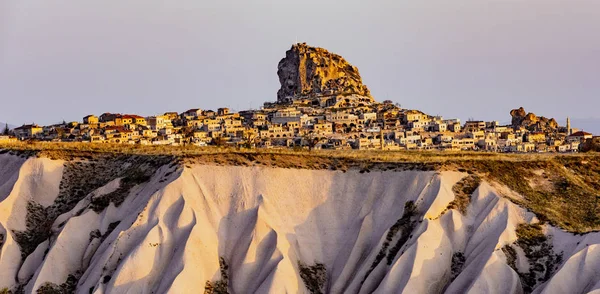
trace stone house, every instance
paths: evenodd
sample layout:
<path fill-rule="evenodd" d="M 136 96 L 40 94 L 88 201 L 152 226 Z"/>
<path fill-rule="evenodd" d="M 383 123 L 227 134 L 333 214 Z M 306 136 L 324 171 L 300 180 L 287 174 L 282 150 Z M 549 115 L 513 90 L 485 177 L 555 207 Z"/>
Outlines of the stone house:
<path fill-rule="evenodd" d="M 371 113 L 363 113 L 359 115 L 359 119 L 363 120 L 366 123 L 372 122 L 376 120 L 377 120 L 377 113 L 373 112 L 369 112 Z"/>
<path fill-rule="evenodd" d="M 202 120 L 198 120 L 195 119 L 191 120 L 187 120 L 186 122 L 186 126 L 188 127 L 192 127 L 198 129 L 199 129 L 203 126 L 203 122 Z"/>
<path fill-rule="evenodd" d="M 208 132 L 218 132 L 222 130 L 221 124 L 220 123 L 211 121 L 212 122 L 206 123 L 204 123 L 201 129 L 202 130 Z"/>
<path fill-rule="evenodd" d="M 566 141 L 569 142 L 585 142 L 585 140 L 594 138 L 592 137 L 594 136 L 590 133 L 589 133 L 582 131 L 578 131 L 566 137 Z"/>
<path fill-rule="evenodd" d="M 333 126 L 331 122 L 323 121 L 318 121 L 318 122 L 312 125 L 312 129 L 315 133 L 323 135 L 326 135 L 333 134 Z"/>
<path fill-rule="evenodd" d="M 433 131 L 436 132 L 446 132 L 447 130 L 447 124 L 439 122 L 436 122 L 433 126 Z"/>
<path fill-rule="evenodd" d="M 168 126 L 159 130 L 158 129 L 158 134 L 161 135 L 165 136 L 170 135 L 175 133 L 180 129 Z"/>
<path fill-rule="evenodd" d="M 456 118 L 454 119 L 446 119 L 441 122 L 448 124 L 447 125 L 459 124 L 460 125 L 461 123 L 460 119 L 456 119 Z"/>
<path fill-rule="evenodd" d="M 475 144 L 475 140 L 477 139 L 470 138 L 466 138 L 458 139 L 454 138 L 452 142 L 453 149 L 464 150 L 472 150 L 476 147 Z"/>
<path fill-rule="evenodd" d="M 506 140 L 516 140 L 517 138 L 517 137 L 513 132 L 507 131 L 506 132 L 502 132 L 500 135 L 500 138 Z"/>
<path fill-rule="evenodd" d="M 460 123 L 451 123 L 453 124 L 448 124 L 448 125 L 447 129 L 452 132 L 459 132 L 461 131 L 461 127 Z"/>
<path fill-rule="evenodd" d="M 424 114 L 420 112 L 416 111 L 408 111 L 406 112 L 405 112 L 403 118 L 402 116 L 403 123 L 407 124 L 407 123 L 411 122 L 418 121 L 422 120 L 424 118 Z"/>
<path fill-rule="evenodd" d="M 204 139 L 208 137 L 208 132 L 202 131 L 194 131 L 193 134 L 193 138 L 200 139 Z"/>
<path fill-rule="evenodd" d="M 147 122 L 146 118 L 143 117 L 138 115 L 131 115 L 129 116 L 133 117 L 133 123 L 137 125 L 147 126 Z"/>
<path fill-rule="evenodd" d="M 417 146 L 421 149 L 431 149 L 427 147 L 433 147 L 433 139 L 428 137 L 429 138 L 423 138 L 417 141 Z"/>
<path fill-rule="evenodd" d="M 128 125 L 133 123 L 133 119 L 134 118 L 130 117 L 119 116 L 114 119 L 116 127 L 117 126 L 121 126 Z"/>
<path fill-rule="evenodd" d="M 205 110 L 203 113 L 203 115 L 206 117 L 213 118 L 218 114 L 215 111 L 211 110 Z"/>
<path fill-rule="evenodd" d="M 242 126 L 242 121 L 243 120 L 239 119 L 228 118 L 221 121 L 225 128 L 243 127 Z"/>
<path fill-rule="evenodd" d="M 105 136 L 101 135 L 94 135 L 90 136 L 90 142 L 95 143 L 101 143 L 105 142 Z"/>
<path fill-rule="evenodd" d="M 285 126 L 287 129 L 295 134 L 301 133 L 300 132 L 301 126 L 300 122 L 287 122 L 285 125 Z"/>
<path fill-rule="evenodd" d="M 141 126 L 138 128 L 139 134 L 143 137 L 148 138 L 152 138 L 157 136 L 158 135 L 157 132 L 147 127 Z"/>
<path fill-rule="evenodd" d="M 84 124 L 93 125 L 97 125 L 99 122 L 99 118 L 97 116 L 93 115 L 88 115 L 83 118 L 83 122 Z"/>
<path fill-rule="evenodd" d="M 43 128 L 38 125 L 34 124 L 29 124 L 31 125 L 24 125 L 20 127 L 14 129 L 13 132 L 16 137 L 21 140 L 30 139 L 32 139 L 43 133 Z"/>
<path fill-rule="evenodd" d="M 423 130 L 426 125 L 427 127 L 428 123 L 427 121 L 423 121 L 419 120 L 417 121 L 412 121 L 408 123 L 409 128 L 413 130 Z"/>
<path fill-rule="evenodd" d="M 486 122 L 482 121 L 467 121 L 463 129 L 467 132 L 472 132 L 481 131 L 486 129 Z"/>
<path fill-rule="evenodd" d="M 285 109 L 279 110 L 272 114 L 270 121 L 274 124 L 284 124 L 288 122 L 299 122 L 304 125 L 309 119 L 308 115 L 304 114 L 297 110 L 292 108 Z"/>
<path fill-rule="evenodd" d="M 494 151 L 498 150 L 498 144 L 497 140 L 493 139 L 479 139 L 476 144 L 479 149 L 482 150 L 490 151 Z"/>
<path fill-rule="evenodd" d="M 493 127 L 492 131 L 498 133 L 502 133 L 511 131 L 511 128 L 508 126 L 497 126 Z"/>
<path fill-rule="evenodd" d="M 147 125 L 153 130 L 157 130 L 165 127 L 170 124 L 171 124 L 171 121 L 168 117 L 163 115 L 164 116 L 153 116 L 149 117 L 147 121 Z"/>
<path fill-rule="evenodd" d="M 532 143 L 530 143 L 524 142 L 526 143 L 522 143 L 523 147 L 523 152 L 532 152 L 536 150 L 536 145 Z"/>
<path fill-rule="evenodd" d="M 119 126 L 123 126 L 130 127 L 134 125 L 146 125 L 146 119 L 138 115 L 125 115 L 115 118 L 115 125 Z"/>
<path fill-rule="evenodd" d="M 230 112 L 229 108 L 218 108 L 217 113 L 218 116 L 224 116 L 229 114 Z"/>
<path fill-rule="evenodd" d="M 483 131 L 470 131 L 466 133 L 466 137 L 469 138 L 471 138 L 477 140 L 485 139 L 486 137 L 485 132 Z"/>
<path fill-rule="evenodd" d="M 356 141 L 357 145 L 357 149 L 361 150 L 380 149 L 381 149 L 381 140 L 374 138 L 360 138 Z"/>
<path fill-rule="evenodd" d="M 418 135 L 406 135 L 403 137 L 399 138 L 399 144 L 402 145 L 406 146 L 410 144 L 415 144 L 416 147 L 417 142 L 418 142 L 422 139 L 421 135 L 416 134 Z"/>
<path fill-rule="evenodd" d="M 173 121 L 179 119 L 179 114 L 176 112 L 165 112 L 163 115 L 165 118 L 171 121 Z"/>
<path fill-rule="evenodd" d="M 103 113 L 99 118 L 99 122 L 114 122 L 116 118 L 122 116 L 119 114 L 107 113 Z"/>
<path fill-rule="evenodd" d="M 190 109 L 182 113 L 182 116 L 186 116 L 196 118 L 202 116 L 203 112 L 201 109 L 196 108 L 194 109 Z"/>
<path fill-rule="evenodd" d="M 531 132 L 524 135 L 524 141 L 526 142 L 535 143 L 546 142 L 546 134 L 542 132 Z"/>
<path fill-rule="evenodd" d="M 358 116 L 349 113 L 343 112 L 336 112 L 338 113 L 333 113 L 326 115 L 326 120 L 333 123 L 339 124 L 343 126 L 345 125 L 347 127 L 351 125 L 357 125 L 358 121 Z"/>

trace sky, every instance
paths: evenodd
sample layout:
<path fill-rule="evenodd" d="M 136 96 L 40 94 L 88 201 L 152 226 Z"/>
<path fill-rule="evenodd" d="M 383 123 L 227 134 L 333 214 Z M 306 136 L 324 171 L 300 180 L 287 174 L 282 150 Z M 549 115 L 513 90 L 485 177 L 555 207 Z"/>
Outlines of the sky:
<path fill-rule="evenodd" d="M 264 101 L 275 101 L 279 83 L 276 73 L 279 61 L 296 41 L 328 49 L 358 67 L 364 82 L 378 101 L 389 99 L 405 107 L 451 118 L 510 121 L 509 110 L 523 106 L 527 111 L 564 121 L 567 116 L 578 119 L 600 120 L 600 0 L 472 0 L 458 1 L 350 0 L 342 1 L 312 0 L 206 1 L 190 0 L 168 1 L 133 0 L 82 1 L 78 0 L 24 1 L 0 0 L 0 120 L 16 125 L 27 123 L 49 124 L 63 121 L 80 120 L 84 115 L 108 112 L 133 113 L 146 116 L 172 111 L 182 112 L 191 108 L 213 109 L 224 107 L 240 110 L 260 107 Z"/>

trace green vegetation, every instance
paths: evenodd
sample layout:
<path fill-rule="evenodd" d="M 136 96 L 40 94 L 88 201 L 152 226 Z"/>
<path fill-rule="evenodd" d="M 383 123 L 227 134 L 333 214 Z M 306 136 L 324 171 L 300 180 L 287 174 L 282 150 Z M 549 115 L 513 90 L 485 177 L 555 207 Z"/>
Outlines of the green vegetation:
<path fill-rule="evenodd" d="M 229 280 L 229 273 L 228 275 L 229 267 L 224 258 L 220 256 L 219 260 L 220 270 L 221 279 L 214 282 L 207 280 L 205 284 L 205 289 L 204 294 L 228 294 L 229 292 L 228 288 Z"/>
<path fill-rule="evenodd" d="M 517 253 L 515 249 L 510 245 L 505 245 L 505 246 L 501 248 L 507 259 L 507 263 L 513 270 L 517 271 L 516 263 L 517 257 Z"/>
<path fill-rule="evenodd" d="M 303 281 L 306 288 L 313 294 L 320 294 L 324 293 L 324 287 L 326 283 L 327 279 L 327 273 L 326 269 L 324 265 L 320 263 L 316 263 L 312 266 L 308 266 L 300 262 L 298 264 L 300 271 L 300 276 Z"/>
<path fill-rule="evenodd" d="M 36 249 L 38 245 L 45 241 L 49 237 L 51 228 L 53 221 L 48 218 L 44 207 L 32 201 L 27 202 L 26 231 L 14 231 L 15 240 L 19 245 L 21 249 L 21 256 L 23 260 Z"/>
<path fill-rule="evenodd" d="M 481 175 L 483 179 L 504 185 L 523 196 L 521 199 L 509 198 L 510 200 L 531 211 L 542 221 L 575 233 L 583 233 L 600 229 L 600 202 L 598 198 L 600 184 L 600 157 L 596 155 L 581 155 L 577 156 L 555 156 L 542 160 L 523 161 L 519 162 L 494 160 L 480 161 L 469 160 L 459 163 L 463 166 L 467 166 Z"/>
<path fill-rule="evenodd" d="M 481 179 L 478 175 L 470 174 L 464 178 L 454 185 L 452 189 L 455 195 L 455 199 L 448 205 L 447 209 L 456 209 L 460 211 L 463 215 L 466 214 L 469 203 L 470 205 L 471 196 L 479 186 L 481 182 Z"/>
<path fill-rule="evenodd" d="M 7 135 L 11 134 L 10 133 L 10 130 L 7 123 L 4 127 L 1 134 L 6 136 Z"/>
<path fill-rule="evenodd" d="M 66 294 L 75 293 L 76 288 L 78 279 L 74 275 L 69 275 L 67 279 L 63 284 L 59 285 L 53 283 L 47 282 L 42 285 L 36 292 L 38 294 Z"/>
<path fill-rule="evenodd" d="M 94 156 L 85 156 L 65 162 L 63 174 L 59 188 L 59 194 L 52 205 L 44 207 L 32 201 L 27 203 L 26 231 L 14 231 L 16 241 L 20 246 L 23 260 L 35 250 L 37 246 L 46 240 L 51 236 L 51 227 L 58 216 L 71 210 L 84 198 L 92 192 L 117 178 L 121 178 L 120 186 L 114 192 L 96 197 L 92 197 L 90 208 L 99 213 L 112 202 L 117 206 L 121 204 L 132 188 L 149 180 L 158 168 L 170 164 L 174 159 L 169 156 L 119 155 L 107 154 L 98 154 Z"/>
<path fill-rule="evenodd" d="M 519 276 L 525 293 L 531 293 L 536 286 L 545 282 L 552 276 L 562 262 L 562 255 L 554 252 L 551 240 L 543 233 L 542 227 L 538 224 L 520 224 L 516 230 L 518 240 L 512 245 L 508 245 L 502 248 L 507 258 L 507 263 Z M 517 256 L 516 250 L 511 246 L 519 246 L 524 252 L 529 264 L 529 272 L 520 272 L 516 266 Z"/>
<path fill-rule="evenodd" d="M 405 205 L 403 216 L 391 227 L 386 237 L 386 241 L 391 241 L 393 236 L 395 236 L 400 229 L 401 235 L 397 241 L 394 247 L 391 248 L 387 256 L 387 266 L 391 265 L 395 257 L 402 247 L 410 237 L 411 232 L 413 231 L 416 226 L 417 222 L 416 217 L 418 216 L 416 207 L 413 201 L 407 201 Z M 389 236 L 391 232 L 392 236 Z"/>
<path fill-rule="evenodd" d="M 466 260 L 464 253 L 460 252 L 455 252 L 452 257 L 451 266 L 451 276 L 450 283 L 455 280 L 462 271 Z"/>
<path fill-rule="evenodd" d="M 95 212 L 99 213 L 105 209 L 112 202 L 118 207 L 125 199 L 128 195 L 131 189 L 137 185 L 144 183 L 150 180 L 151 174 L 147 172 L 138 169 L 131 170 L 121 179 L 119 188 L 112 192 L 101 196 L 92 198 L 91 207 Z"/>
<path fill-rule="evenodd" d="M 383 243 L 381 248 L 371 266 L 362 281 L 361 284 L 365 282 L 367 278 L 383 259 L 387 257 L 387 264 L 389 267 L 402 247 L 411 236 L 411 233 L 417 225 L 418 212 L 413 201 L 407 201 L 405 204 L 404 211 L 402 217 L 396 221 L 388 231 L 385 241 Z M 398 238 L 394 247 L 390 248 L 389 247 L 391 243 L 397 236 L 398 232 L 400 232 L 400 237 Z"/>

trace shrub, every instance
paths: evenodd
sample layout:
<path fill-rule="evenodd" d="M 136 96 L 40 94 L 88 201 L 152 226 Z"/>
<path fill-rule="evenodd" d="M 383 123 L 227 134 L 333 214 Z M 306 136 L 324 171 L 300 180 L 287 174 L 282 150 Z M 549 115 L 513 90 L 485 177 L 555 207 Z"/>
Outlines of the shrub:
<path fill-rule="evenodd" d="M 378 253 L 370 268 L 365 275 L 361 283 L 361 284 L 365 282 L 367 278 L 385 257 L 387 257 L 387 266 L 391 265 L 397 254 L 408 240 L 417 224 L 418 211 L 413 201 L 406 201 L 402 217 L 396 221 L 396 223 L 389 229 L 385 240 L 382 245 L 382 247 Z M 393 248 L 389 248 L 390 244 L 397 235 L 400 230 L 401 234 Z"/>
<path fill-rule="evenodd" d="M 454 185 L 452 189 L 455 195 L 455 199 L 448 205 L 447 209 L 458 209 L 463 215 L 466 214 L 469 203 L 470 205 L 471 196 L 479 186 L 481 182 L 481 179 L 478 175 L 470 174 L 464 178 Z"/>
<path fill-rule="evenodd" d="M 214 282 L 209 281 L 208 279 L 205 283 L 205 287 L 204 292 L 206 294 L 227 294 L 229 293 L 228 289 L 229 277 L 228 271 L 229 267 L 223 257 L 219 258 L 220 271 L 221 279 Z"/>
<path fill-rule="evenodd" d="M 522 248 L 529 263 L 529 272 L 521 272 L 517 269 L 516 264 L 517 257 L 516 250 L 509 245 L 503 247 L 502 250 L 505 254 L 507 258 L 507 263 L 519 276 L 525 293 L 531 293 L 538 285 L 547 281 L 558 268 L 562 261 L 562 254 L 555 254 L 552 243 L 544 233 L 542 227 L 538 224 L 519 224 L 516 230 L 518 239 L 513 246 L 518 246 Z"/>
<path fill-rule="evenodd" d="M 327 278 L 327 273 L 326 269 L 324 265 L 320 263 L 316 263 L 312 266 L 308 266 L 300 262 L 298 264 L 300 271 L 300 276 L 303 281 L 305 286 L 312 294 L 320 294 L 324 293 L 324 288 Z"/>

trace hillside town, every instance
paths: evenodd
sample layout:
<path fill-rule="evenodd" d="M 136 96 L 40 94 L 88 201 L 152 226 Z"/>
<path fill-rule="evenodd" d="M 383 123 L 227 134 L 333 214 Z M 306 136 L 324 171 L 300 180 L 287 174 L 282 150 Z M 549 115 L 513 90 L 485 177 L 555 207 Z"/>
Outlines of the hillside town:
<path fill-rule="evenodd" d="M 290 104 L 267 103 L 259 110 L 232 112 L 227 108 L 220 108 L 216 111 L 194 108 L 180 113 L 171 112 L 145 117 L 133 114 L 104 113 L 98 116 L 90 115 L 83 117 L 81 121 L 67 122 L 45 126 L 30 124 L 19 127 L 0 137 L 0 141 L 35 140 L 41 141 L 183 146 L 187 145 L 204 146 L 214 145 L 241 148 L 276 148 L 390 150 L 475 150 L 498 152 L 577 152 L 587 140 L 599 140 L 591 134 L 572 129 L 567 118 L 567 126 L 558 126 L 554 123 L 541 123 L 541 119 L 535 123 L 527 125 L 513 116 L 513 125 L 502 125 L 495 121 L 467 121 L 463 123 L 458 119 L 446 119 L 440 116 L 429 115 L 417 110 L 403 109 L 389 101 L 353 107 L 314 107 L 301 100 L 296 100 Z M 534 114 L 526 114 L 531 118 Z"/>
<path fill-rule="evenodd" d="M 391 101 L 377 102 L 363 83 L 357 68 L 338 55 L 321 48 L 295 43 L 279 63 L 277 72 L 281 86 L 277 93 L 277 102 L 266 102 L 259 110 L 232 111 L 228 108 L 213 110 L 196 108 L 178 112 L 168 112 L 150 116 L 134 114 L 106 113 L 98 115 L 90 114 L 77 121 L 44 126 L 29 124 L 10 130 L 6 129 L 0 137 L 0 142 L 33 140 L 59 142 L 80 142 L 122 144 L 186 146 L 226 146 L 238 148 L 265 148 L 391 150 L 474 150 L 494 152 L 577 152 L 592 143 L 600 147 L 600 138 L 589 133 L 572 128 L 568 117 L 566 126 L 559 126 L 555 120 L 529 113 L 522 108 L 511 110 L 511 124 L 504 125 L 496 121 L 480 121 L 470 120 L 463 123 L 458 119 L 447 119 L 440 116 L 432 116 L 418 110 L 405 109 Z"/>

